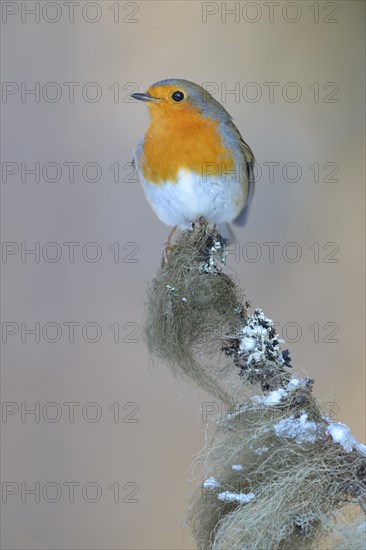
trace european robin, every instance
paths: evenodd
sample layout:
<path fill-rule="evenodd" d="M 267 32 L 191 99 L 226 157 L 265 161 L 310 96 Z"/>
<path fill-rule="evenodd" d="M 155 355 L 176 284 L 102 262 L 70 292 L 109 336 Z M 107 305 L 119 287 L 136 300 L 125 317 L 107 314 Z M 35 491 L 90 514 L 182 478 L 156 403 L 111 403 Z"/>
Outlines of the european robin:
<path fill-rule="evenodd" d="M 130 96 L 146 103 L 150 112 L 150 125 L 143 139 L 136 149 L 134 160 L 146 198 L 161 221 L 170 226 L 175 226 L 170 236 L 177 227 L 186 228 L 202 217 L 210 224 L 221 226 L 230 222 L 241 226 L 245 223 L 254 191 L 254 157 L 250 148 L 242 138 L 230 115 L 216 99 L 202 87 L 190 81 L 179 79 L 166 79 L 151 85 L 145 93 L 134 93 Z"/>

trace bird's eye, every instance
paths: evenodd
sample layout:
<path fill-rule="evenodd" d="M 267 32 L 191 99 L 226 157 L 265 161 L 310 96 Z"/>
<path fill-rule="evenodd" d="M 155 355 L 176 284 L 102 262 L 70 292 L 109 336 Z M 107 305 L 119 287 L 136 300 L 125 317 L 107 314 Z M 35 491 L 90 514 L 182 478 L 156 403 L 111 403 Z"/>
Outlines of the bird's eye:
<path fill-rule="evenodd" d="M 183 100 L 185 96 L 184 96 L 183 92 L 179 91 L 177 91 L 173 93 L 172 96 L 171 96 L 174 101 L 179 102 Z"/>

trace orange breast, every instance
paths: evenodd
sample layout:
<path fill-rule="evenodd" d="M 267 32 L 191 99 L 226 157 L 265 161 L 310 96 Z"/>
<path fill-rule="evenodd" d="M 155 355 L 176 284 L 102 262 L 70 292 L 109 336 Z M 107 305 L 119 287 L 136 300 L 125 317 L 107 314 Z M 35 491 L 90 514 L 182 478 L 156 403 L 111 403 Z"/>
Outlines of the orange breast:
<path fill-rule="evenodd" d="M 151 123 L 146 133 L 143 148 L 142 167 L 143 175 L 148 181 L 159 184 L 166 180 L 176 182 L 179 169 L 186 169 L 199 174 L 207 173 L 208 164 L 210 173 L 214 172 L 213 165 L 217 166 L 218 170 L 232 170 L 234 162 L 229 149 L 224 147 L 218 129 L 218 122 L 213 119 L 203 116 L 195 109 L 188 105 L 181 109 L 175 109 L 170 106 L 150 105 Z"/>

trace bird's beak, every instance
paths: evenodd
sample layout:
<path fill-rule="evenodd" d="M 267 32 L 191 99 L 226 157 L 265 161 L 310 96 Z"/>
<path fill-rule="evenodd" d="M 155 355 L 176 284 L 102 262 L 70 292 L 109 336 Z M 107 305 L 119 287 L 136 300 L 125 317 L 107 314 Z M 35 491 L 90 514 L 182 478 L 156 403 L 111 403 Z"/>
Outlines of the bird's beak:
<path fill-rule="evenodd" d="M 157 100 L 157 98 L 152 97 L 150 94 L 146 93 L 134 93 L 129 96 L 131 97 L 138 100 L 145 102 L 152 102 Z"/>

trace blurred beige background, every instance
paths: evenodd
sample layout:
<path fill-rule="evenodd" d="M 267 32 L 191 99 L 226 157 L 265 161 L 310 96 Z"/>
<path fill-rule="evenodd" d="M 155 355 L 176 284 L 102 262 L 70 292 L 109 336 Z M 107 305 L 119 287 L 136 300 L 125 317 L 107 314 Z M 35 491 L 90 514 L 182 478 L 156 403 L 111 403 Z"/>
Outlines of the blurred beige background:
<path fill-rule="evenodd" d="M 273 3 L 251 2 L 110 1 L 72 3 L 41 2 L 38 9 L 34 2 L 2 2 L 2 238 L 3 242 L 2 469 L 2 548 L 7 549 L 195 549 L 195 545 L 182 522 L 193 485 L 188 469 L 193 457 L 205 443 L 200 407 L 212 398 L 173 378 L 165 368 L 151 365 L 141 334 L 146 288 L 159 264 L 162 244 L 168 231 L 149 209 L 139 185 L 129 176 L 132 153 L 148 124 L 146 108 L 126 96 L 162 78 L 179 77 L 210 85 L 254 151 L 262 172 L 247 227 L 236 231 L 239 243 L 227 262 L 253 304 L 279 323 L 280 334 L 287 336 L 295 368 L 316 379 L 315 392 L 327 402 L 327 411 L 350 426 L 357 437 L 365 443 L 364 298 L 364 98 L 364 3 L 358 1 Z M 39 246 L 39 258 L 22 253 L 22 241 L 28 249 Z M 40 181 L 26 171 L 39 162 Z M 33 327 L 39 322 L 39 341 L 25 330 Z M 70 162 L 76 162 L 73 183 L 69 176 Z M 39 82 L 39 97 L 24 92 L 37 86 Z M 39 407 L 39 418 L 25 411 Z M 276 243 L 272 262 L 268 243 Z M 268 163 L 273 163 L 274 178 L 271 183 Z M 74 247 L 74 262 L 67 254 Z M 74 482 L 74 503 L 69 482 Z"/>

